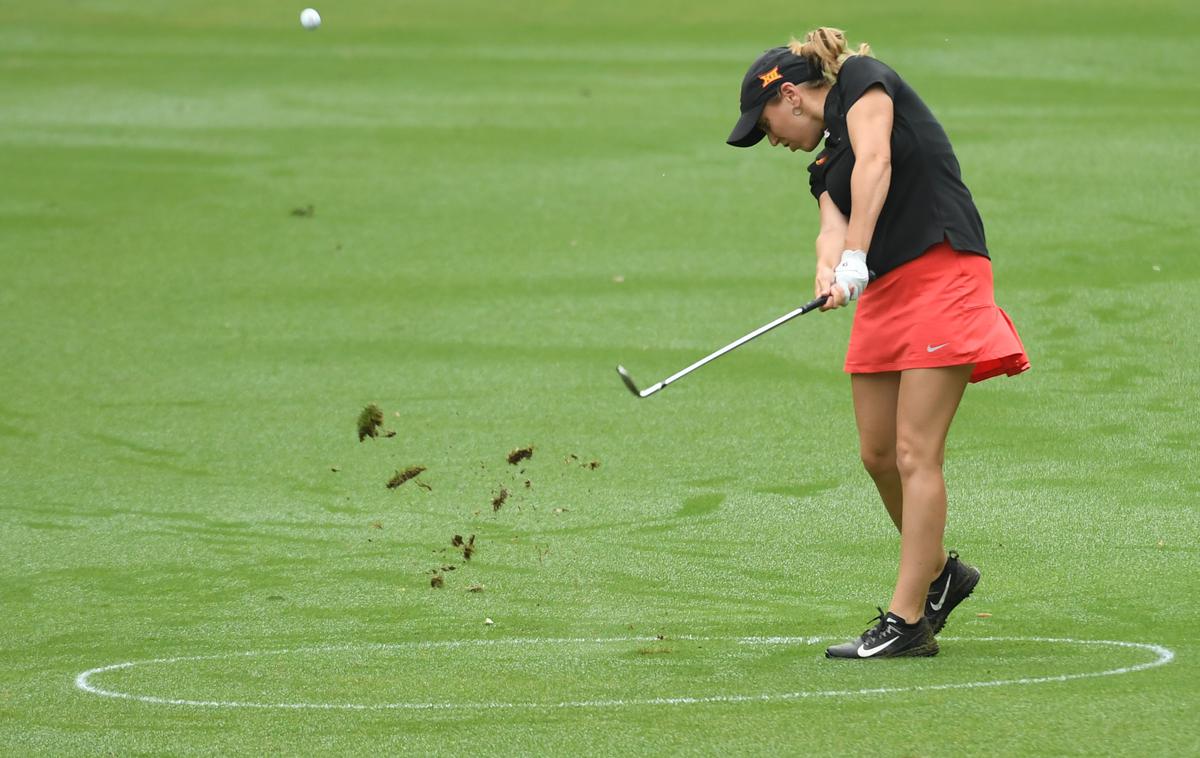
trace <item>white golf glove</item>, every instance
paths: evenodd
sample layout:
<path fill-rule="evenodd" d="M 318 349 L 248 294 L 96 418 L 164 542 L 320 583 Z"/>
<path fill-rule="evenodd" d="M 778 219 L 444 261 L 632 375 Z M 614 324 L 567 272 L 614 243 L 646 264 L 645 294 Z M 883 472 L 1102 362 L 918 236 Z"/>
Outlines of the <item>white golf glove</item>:
<path fill-rule="evenodd" d="M 861 250 L 845 250 L 842 254 L 841 260 L 835 269 L 835 286 L 841 286 L 846 294 L 848 301 L 856 300 L 868 284 L 869 274 L 866 262 L 867 253 Z"/>

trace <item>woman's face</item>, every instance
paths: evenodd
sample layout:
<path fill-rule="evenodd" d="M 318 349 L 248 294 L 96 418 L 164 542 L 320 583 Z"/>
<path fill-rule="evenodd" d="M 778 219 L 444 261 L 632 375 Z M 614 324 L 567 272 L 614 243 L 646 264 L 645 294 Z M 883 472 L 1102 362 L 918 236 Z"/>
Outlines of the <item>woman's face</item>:
<path fill-rule="evenodd" d="M 824 133 L 823 110 L 823 97 L 817 97 L 820 90 L 806 90 L 786 83 L 781 90 L 781 97 L 764 107 L 759 126 L 766 134 L 772 146 L 783 145 L 792 151 L 801 150 L 809 153 L 818 146 Z M 797 109 L 801 115 L 796 115 Z"/>

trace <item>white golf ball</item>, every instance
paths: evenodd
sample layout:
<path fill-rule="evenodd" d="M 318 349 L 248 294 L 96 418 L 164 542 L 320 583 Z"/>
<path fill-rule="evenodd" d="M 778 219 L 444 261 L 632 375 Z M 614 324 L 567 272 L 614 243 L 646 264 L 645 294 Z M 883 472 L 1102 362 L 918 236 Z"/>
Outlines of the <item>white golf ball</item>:
<path fill-rule="evenodd" d="M 312 30 L 318 28 L 321 23 L 321 18 L 318 12 L 312 8 L 305 8 L 300 15 L 300 23 L 305 29 Z"/>

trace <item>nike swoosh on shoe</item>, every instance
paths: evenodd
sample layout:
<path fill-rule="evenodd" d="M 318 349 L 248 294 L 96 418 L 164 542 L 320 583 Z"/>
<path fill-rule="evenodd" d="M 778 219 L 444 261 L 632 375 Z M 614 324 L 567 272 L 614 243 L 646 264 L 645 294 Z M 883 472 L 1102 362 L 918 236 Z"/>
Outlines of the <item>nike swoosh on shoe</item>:
<path fill-rule="evenodd" d="M 941 597 L 937 603 L 931 603 L 930 606 L 933 611 L 940 611 L 943 606 L 946 599 L 952 582 L 953 576 L 948 577 Z"/>
<path fill-rule="evenodd" d="M 857 651 L 859 657 L 864 658 L 870 657 L 885 649 L 901 638 L 896 636 L 883 643 L 873 648 L 867 648 L 861 643 Z"/>

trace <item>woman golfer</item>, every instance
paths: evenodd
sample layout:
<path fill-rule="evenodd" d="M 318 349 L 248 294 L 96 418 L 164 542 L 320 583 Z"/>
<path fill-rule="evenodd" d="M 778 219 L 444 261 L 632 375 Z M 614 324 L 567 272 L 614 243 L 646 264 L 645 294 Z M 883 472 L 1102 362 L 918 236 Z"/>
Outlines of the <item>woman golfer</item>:
<path fill-rule="evenodd" d="M 866 44 L 851 52 L 842 31 L 824 26 L 785 46 L 768 50 L 753 63 L 741 86 L 740 117 L 727 143 L 748 148 L 766 137 L 771 145 L 812 152 L 825 137 L 823 148 L 808 168 L 810 188 L 819 205 L 820 231 L 816 240 L 815 295 L 829 297 L 821 310 L 833 310 L 858 299 L 844 367 L 849 372 L 862 459 L 901 538 L 898 578 L 887 612 L 880 611 L 877 624 L 852 642 L 827 648 L 827 657 L 860 658 L 936 655 L 936 638 L 950 612 L 972 592 L 981 574 L 942 546 L 948 504 L 942 469 L 946 436 L 966 385 L 1002 374 L 1015 375 L 1030 368 L 1022 343 L 1008 316 L 996 304 L 983 226 L 946 133 L 920 97 L 895 71 L 872 57 Z"/>

